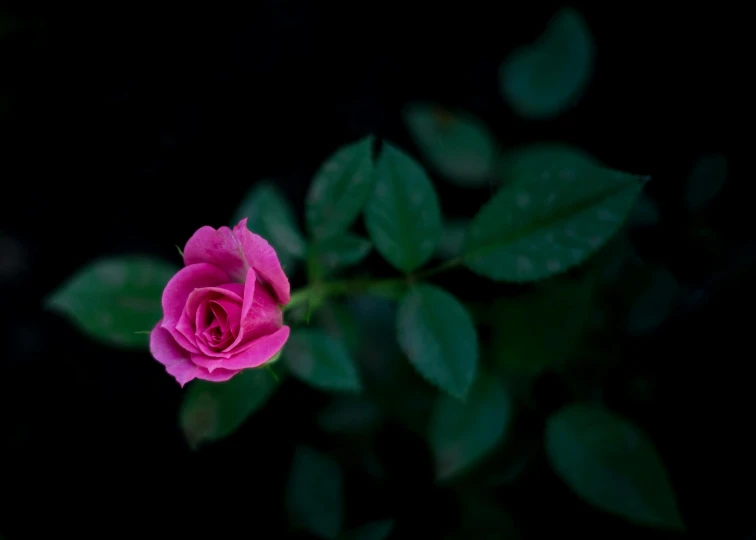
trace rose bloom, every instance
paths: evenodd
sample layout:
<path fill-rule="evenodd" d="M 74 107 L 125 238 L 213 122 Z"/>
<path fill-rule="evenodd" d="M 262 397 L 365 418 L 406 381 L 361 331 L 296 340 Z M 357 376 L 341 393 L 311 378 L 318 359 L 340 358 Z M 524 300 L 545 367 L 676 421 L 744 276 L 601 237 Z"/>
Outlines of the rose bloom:
<path fill-rule="evenodd" d="M 248 230 L 245 217 L 232 230 L 224 226 L 217 230 L 207 225 L 196 231 L 184 248 L 184 267 L 167 283 L 162 296 L 163 317 L 150 334 L 150 352 L 182 386 L 195 378 L 217 382 L 226 381 L 244 369 L 258 367 L 276 357 L 289 337 L 289 327 L 283 325 L 282 306 L 290 302 L 290 285 L 273 248 L 264 239 Z"/>

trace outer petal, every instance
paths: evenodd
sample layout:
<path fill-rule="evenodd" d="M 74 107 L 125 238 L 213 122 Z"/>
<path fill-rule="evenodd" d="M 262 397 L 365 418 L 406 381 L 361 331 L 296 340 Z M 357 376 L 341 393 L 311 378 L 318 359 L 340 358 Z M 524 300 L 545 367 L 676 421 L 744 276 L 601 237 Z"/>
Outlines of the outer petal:
<path fill-rule="evenodd" d="M 202 355 L 195 354 L 191 354 L 191 361 L 199 367 L 206 368 L 209 372 L 213 373 L 220 368 L 234 370 L 241 370 L 260 366 L 275 356 L 281 349 L 289 337 L 290 330 L 288 326 L 284 326 L 270 335 L 264 336 L 252 342 L 247 349 L 227 359 L 208 358 Z"/>
<path fill-rule="evenodd" d="M 191 362 L 189 352 L 179 346 L 168 331 L 161 326 L 162 320 L 155 327 L 150 335 L 150 351 L 153 357 L 166 367 L 166 371 L 176 379 L 182 387 L 188 382 L 197 377 L 201 369 Z"/>
<path fill-rule="evenodd" d="M 207 370 L 202 368 L 198 368 L 197 367 L 198 371 L 195 378 L 213 382 L 225 382 L 241 371 L 235 370 L 231 370 L 220 368 L 215 370 L 211 373 Z"/>
<path fill-rule="evenodd" d="M 238 333 L 235 340 L 227 347 L 222 351 L 227 352 L 232 351 L 242 340 L 244 336 L 245 322 L 247 319 L 254 300 L 254 296 L 256 288 L 256 274 L 254 269 L 250 268 L 247 273 L 244 286 L 244 294 L 239 321 L 239 326 Z"/>
<path fill-rule="evenodd" d="M 238 244 L 242 248 L 245 258 L 255 270 L 259 280 L 264 282 L 271 288 L 280 304 L 287 304 L 290 300 L 290 285 L 275 251 L 266 240 L 250 231 L 247 227 L 247 218 L 243 218 L 234 228 L 233 232 Z"/>
<path fill-rule="evenodd" d="M 263 336 L 272 334 L 282 327 L 283 323 L 283 316 L 281 308 L 277 301 L 271 295 L 266 288 L 258 287 L 254 293 L 252 306 L 246 317 L 243 319 L 240 331 L 241 340 L 237 339 L 232 352 L 238 354 L 247 349 L 257 339 Z"/>
<path fill-rule="evenodd" d="M 199 263 L 210 263 L 226 271 L 233 281 L 243 282 L 250 265 L 241 246 L 233 232 L 228 227 L 224 226 L 216 230 L 209 226 L 203 226 L 195 232 L 193 236 L 188 240 L 184 248 L 184 262 L 187 266 Z"/>

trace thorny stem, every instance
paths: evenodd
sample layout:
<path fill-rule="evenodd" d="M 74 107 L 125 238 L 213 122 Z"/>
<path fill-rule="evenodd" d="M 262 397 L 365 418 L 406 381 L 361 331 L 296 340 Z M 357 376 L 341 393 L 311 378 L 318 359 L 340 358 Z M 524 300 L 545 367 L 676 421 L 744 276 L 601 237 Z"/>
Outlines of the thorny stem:
<path fill-rule="evenodd" d="M 403 278 L 381 279 L 382 280 L 361 279 L 344 280 L 313 284 L 308 287 L 297 290 L 291 296 L 291 301 L 282 308 L 286 311 L 311 301 L 323 300 L 328 297 L 354 293 L 372 293 L 380 295 L 391 295 L 397 288 L 417 282 L 455 267 L 461 263 L 461 259 L 457 258 L 448 261 L 438 266 L 414 274 L 410 274 Z"/>

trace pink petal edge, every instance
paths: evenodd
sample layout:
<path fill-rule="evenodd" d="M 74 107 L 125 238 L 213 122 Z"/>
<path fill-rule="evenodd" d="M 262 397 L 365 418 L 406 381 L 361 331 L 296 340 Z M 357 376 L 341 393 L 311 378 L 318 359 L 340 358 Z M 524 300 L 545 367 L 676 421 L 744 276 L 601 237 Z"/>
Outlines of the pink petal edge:
<path fill-rule="evenodd" d="M 280 304 L 285 305 L 290 301 L 290 284 L 274 249 L 265 239 L 249 230 L 247 226 L 247 218 L 243 218 L 234 228 L 233 232 L 243 252 L 246 259 L 255 270 L 259 279 L 267 284 L 272 289 Z"/>
<path fill-rule="evenodd" d="M 184 262 L 187 266 L 200 263 L 210 263 L 226 271 L 233 281 L 239 282 L 243 281 L 250 266 L 235 236 L 229 227 L 224 226 L 216 230 L 209 226 L 203 226 L 195 232 L 187 242 L 184 248 Z"/>
<path fill-rule="evenodd" d="M 227 282 L 229 278 L 225 271 L 213 265 L 206 263 L 188 265 L 175 274 L 167 284 L 163 292 L 161 301 L 164 317 L 162 326 L 167 329 L 173 328 L 177 325 L 190 294 L 197 288 L 217 286 Z"/>
<path fill-rule="evenodd" d="M 272 334 L 257 339 L 245 350 L 227 359 L 210 358 L 203 355 L 193 354 L 190 357 L 192 362 L 199 367 L 207 369 L 210 373 L 214 373 L 218 369 L 228 369 L 237 371 L 260 366 L 275 356 L 282 348 L 288 339 L 290 332 L 289 326 L 284 326 Z"/>
<path fill-rule="evenodd" d="M 220 368 L 215 370 L 211 373 L 207 370 L 202 368 L 198 368 L 198 372 L 195 378 L 211 382 L 224 382 L 230 379 L 236 374 L 240 373 L 240 370 L 232 370 L 224 369 Z"/>
<path fill-rule="evenodd" d="M 162 319 L 153 329 L 150 335 L 150 342 L 149 346 L 152 356 L 159 362 L 165 366 L 167 372 L 175 378 L 182 388 L 188 382 L 195 378 L 199 370 L 197 366 L 190 361 L 190 353 L 181 347 L 174 339 L 168 330 L 162 327 Z"/>
<path fill-rule="evenodd" d="M 223 382 L 230 379 L 240 371 L 222 368 L 216 369 L 211 373 L 206 369 L 198 366 L 191 362 L 188 352 L 179 346 L 168 331 L 160 325 L 163 321 L 159 321 L 150 334 L 150 352 L 156 360 L 165 366 L 167 373 L 174 377 L 182 388 L 193 379 L 200 379 L 212 382 Z"/>

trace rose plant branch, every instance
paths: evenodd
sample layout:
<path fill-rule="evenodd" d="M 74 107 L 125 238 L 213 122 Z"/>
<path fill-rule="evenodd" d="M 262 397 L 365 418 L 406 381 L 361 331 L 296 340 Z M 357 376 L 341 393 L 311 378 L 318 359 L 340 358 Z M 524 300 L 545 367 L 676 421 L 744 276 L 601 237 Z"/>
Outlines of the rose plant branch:
<path fill-rule="evenodd" d="M 462 261 L 461 257 L 444 262 L 440 265 L 415 273 L 410 273 L 404 277 L 383 279 L 351 279 L 317 283 L 293 292 L 289 303 L 283 307 L 284 312 L 308 303 L 317 305 L 329 297 L 365 293 L 394 298 L 407 286 L 459 266 Z"/>
<path fill-rule="evenodd" d="M 150 326 L 149 351 L 182 386 L 195 378 L 210 383 L 224 382 L 272 362 L 281 355 L 292 331 L 284 320 L 284 311 L 292 321 L 306 320 L 327 298 L 363 294 L 387 297 L 397 302 L 396 339 L 406 358 L 425 379 L 453 397 L 466 397 L 484 366 L 480 366 L 476 326 L 464 303 L 442 287 L 428 282 L 429 278 L 459 266 L 490 280 L 518 284 L 535 282 L 563 273 L 584 263 L 620 230 L 648 178 L 607 168 L 580 150 L 561 146 L 531 147 L 509 156 L 510 182 L 498 189 L 463 228 L 462 237 L 449 260 L 432 267 L 425 266 L 438 254 L 446 229 L 438 193 L 423 166 L 399 147 L 386 140 L 376 149 L 371 135 L 336 150 L 317 171 L 308 191 L 303 232 L 289 202 L 273 183 L 261 183 L 243 200 L 231 227 L 200 227 L 179 251 L 184 267 L 132 256 L 100 261 L 84 269 L 51 298 L 50 305 L 69 315 L 92 335 L 118 346 L 145 347 L 144 332 Z M 285 358 L 295 375 L 319 388 L 359 388 L 358 374 L 340 339 L 313 328 L 297 330 Z M 378 279 L 368 276 L 332 279 L 331 274 L 358 265 L 373 250 L 397 271 L 397 277 Z M 303 261 L 306 265 L 306 285 L 291 294 L 288 273 Z M 366 239 L 352 229 L 358 219 L 364 220 Z"/>

